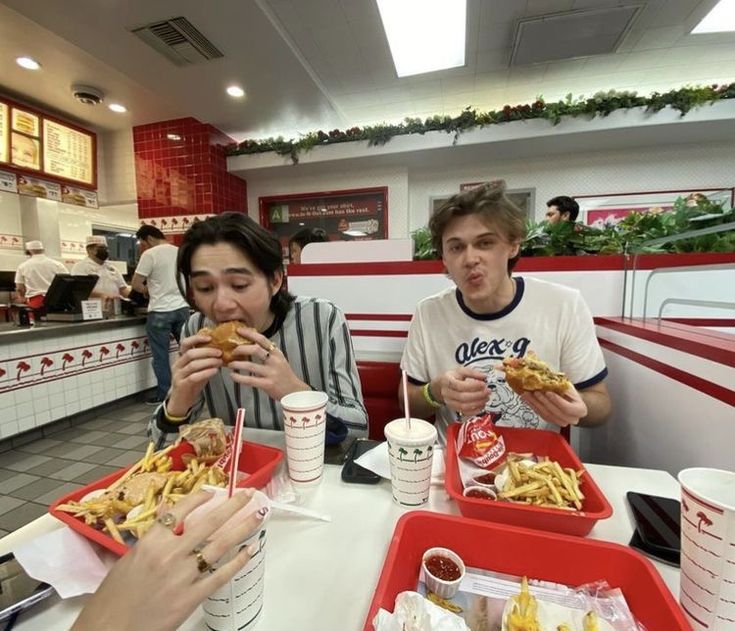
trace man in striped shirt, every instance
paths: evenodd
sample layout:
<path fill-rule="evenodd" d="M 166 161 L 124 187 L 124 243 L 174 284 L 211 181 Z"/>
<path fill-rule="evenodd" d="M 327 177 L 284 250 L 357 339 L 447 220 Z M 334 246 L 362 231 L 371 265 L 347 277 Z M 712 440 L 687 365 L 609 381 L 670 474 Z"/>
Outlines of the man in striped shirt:
<path fill-rule="evenodd" d="M 206 404 L 210 415 L 222 418 L 226 424 L 233 424 L 237 407 L 246 408 L 246 426 L 277 430 L 284 429 L 279 400 L 291 392 L 312 389 L 328 392 L 327 444 L 342 441 L 348 433 L 364 436 L 367 432 L 367 419 L 352 345 L 346 321 L 341 311 L 328 300 L 291 296 L 284 287 L 280 242 L 274 236 L 244 214 L 224 213 L 195 224 L 186 234 L 179 251 L 178 270 L 183 279 L 182 292 L 199 311 L 184 326 L 180 355 L 172 367 L 172 387 L 163 405 L 158 408 L 149 426 L 150 435 L 160 447 L 184 423 L 196 419 Z M 234 352 L 235 359 L 225 367 L 220 350 L 202 346 L 211 338 L 197 333 L 201 328 L 237 319 L 256 330 L 238 330 L 252 343 L 240 345 Z"/>

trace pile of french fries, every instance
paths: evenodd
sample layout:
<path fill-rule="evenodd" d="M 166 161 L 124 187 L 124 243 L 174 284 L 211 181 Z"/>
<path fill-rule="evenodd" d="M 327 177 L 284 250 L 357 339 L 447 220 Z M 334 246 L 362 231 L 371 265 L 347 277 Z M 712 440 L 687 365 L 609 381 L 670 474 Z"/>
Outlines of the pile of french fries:
<path fill-rule="evenodd" d="M 65 511 L 84 520 L 86 524 L 107 531 L 116 542 L 125 543 L 122 533 L 127 531 L 139 539 L 151 528 L 158 514 L 158 507 L 165 502 L 172 505 L 187 495 L 200 489 L 204 484 L 223 487 L 227 482 L 227 475 L 222 468 L 198 462 L 196 458 L 190 459 L 185 470 L 172 470 L 173 460 L 168 454 L 176 444 L 156 452 L 151 441 L 144 456 L 106 489 L 103 494 L 81 502 L 74 501 L 57 506 L 57 510 Z M 125 488 L 139 475 L 142 480 L 151 479 L 145 488 L 144 501 L 134 504 L 126 497 Z"/>
<path fill-rule="evenodd" d="M 499 498 L 514 502 L 537 506 L 567 510 L 581 510 L 584 496 L 580 489 L 580 481 L 584 471 L 561 467 L 558 462 L 545 458 L 532 465 L 522 462 L 524 456 L 517 454 L 509 454 L 507 460 L 508 474 L 503 488 L 499 490 Z"/>

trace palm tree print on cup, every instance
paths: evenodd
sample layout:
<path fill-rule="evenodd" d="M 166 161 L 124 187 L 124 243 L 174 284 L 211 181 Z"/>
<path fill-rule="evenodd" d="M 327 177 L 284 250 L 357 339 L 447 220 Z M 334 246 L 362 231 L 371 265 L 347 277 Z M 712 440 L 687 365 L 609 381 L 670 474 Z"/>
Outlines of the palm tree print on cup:
<path fill-rule="evenodd" d="M 403 462 L 403 456 L 408 454 L 408 451 L 402 447 L 399 447 L 398 451 L 399 455 L 399 461 Z"/>
<path fill-rule="evenodd" d="M 416 450 L 415 448 L 413 452 L 414 456 L 414 461 L 415 465 L 418 461 L 418 458 L 423 455 L 423 451 L 422 450 L 417 448 Z"/>

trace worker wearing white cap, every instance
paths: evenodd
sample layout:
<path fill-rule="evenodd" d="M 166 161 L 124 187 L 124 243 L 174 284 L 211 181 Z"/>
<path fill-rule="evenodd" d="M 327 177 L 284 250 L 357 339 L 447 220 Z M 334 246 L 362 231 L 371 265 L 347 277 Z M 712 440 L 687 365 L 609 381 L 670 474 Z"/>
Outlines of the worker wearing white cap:
<path fill-rule="evenodd" d="M 130 289 L 121 274 L 112 264 L 108 262 L 109 254 L 106 238 L 100 235 L 93 235 L 86 238 L 86 246 L 87 258 L 77 262 L 72 269 L 72 275 L 98 275 L 98 281 L 90 295 L 93 298 L 101 298 L 105 300 L 129 296 Z"/>
<path fill-rule="evenodd" d="M 30 258 L 19 265 L 16 271 L 15 280 L 16 290 L 20 300 L 28 303 L 33 309 L 42 308 L 45 295 L 55 275 L 68 273 L 67 268 L 61 263 L 45 255 L 43 243 L 37 240 L 32 240 L 25 243 L 26 251 L 30 254 Z"/>

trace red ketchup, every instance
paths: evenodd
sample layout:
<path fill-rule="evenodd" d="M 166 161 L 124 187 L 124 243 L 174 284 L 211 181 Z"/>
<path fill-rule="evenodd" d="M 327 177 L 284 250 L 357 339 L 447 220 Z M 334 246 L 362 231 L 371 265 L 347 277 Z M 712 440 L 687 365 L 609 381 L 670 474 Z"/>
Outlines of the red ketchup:
<path fill-rule="evenodd" d="M 475 477 L 474 480 L 478 483 L 488 485 L 493 485 L 495 482 L 496 474 L 491 472 Z"/>
<path fill-rule="evenodd" d="M 476 498 L 488 500 L 494 500 L 494 497 L 486 491 L 479 489 L 471 489 L 464 494 L 465 497 Z"/>
<path fill-rule="evenodd" d="M 453 581 L 459 579 L 461 575 L 460 567 L 455 562 L 448 558 L 440 555 L 432 555 L 424 563 L 427 570 L 435 577 L 441 580 L 448 581 Z"/>

